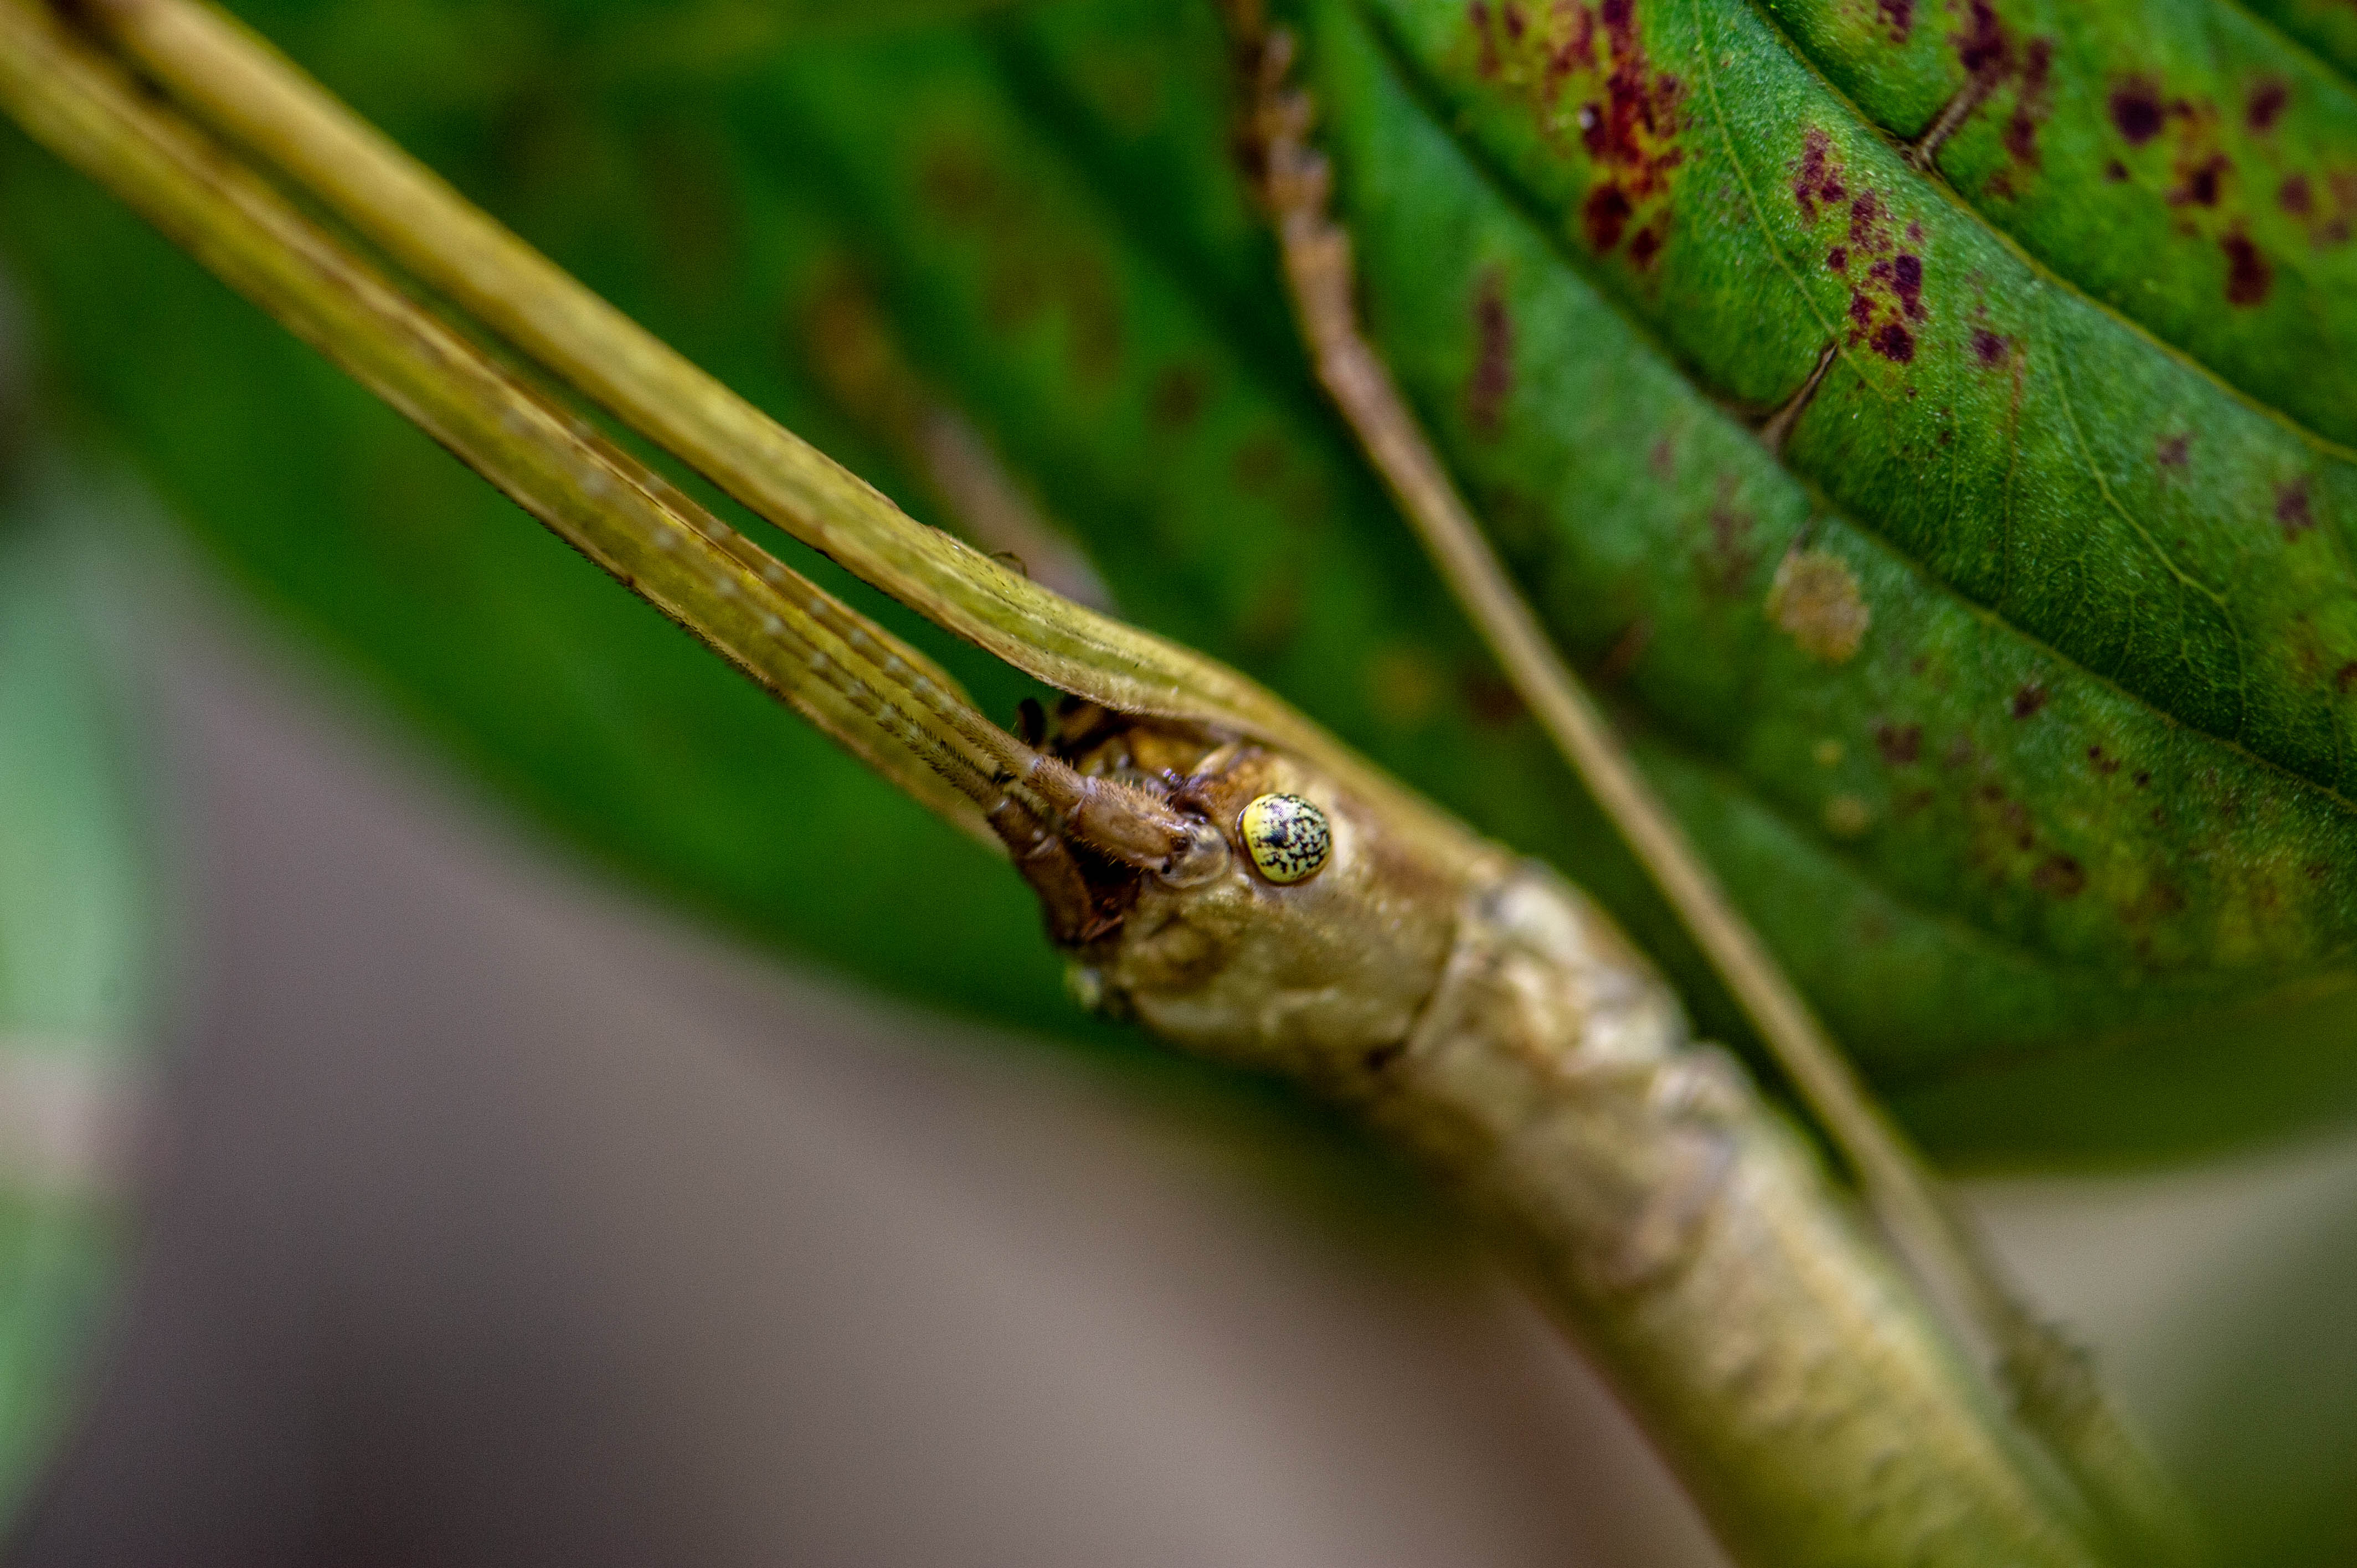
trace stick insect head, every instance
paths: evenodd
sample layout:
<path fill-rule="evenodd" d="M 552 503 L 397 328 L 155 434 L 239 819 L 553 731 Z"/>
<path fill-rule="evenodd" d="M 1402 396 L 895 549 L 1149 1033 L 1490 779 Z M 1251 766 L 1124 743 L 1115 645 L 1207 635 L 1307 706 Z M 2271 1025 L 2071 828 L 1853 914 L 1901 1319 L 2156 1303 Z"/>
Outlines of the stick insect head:
<path fill-rule="evenodd" d="M 1218 842 L 1219 850 L 1163 871 L 1120 865 L 1070 832 L 1058 840 L 1061 857 L 1089 890 L 1090 928 L 1057 918 L 1071 900 L 1070 881 L 1052 855 L 1015 856 L 1049 908 L 1051 932 L 1072 958 L 1075 993 L 1098 1009 L 1136 1016 L 1159 1034 L 1196 1049 L 1255 1066 L 1320 1077 L 1359 1072 L 1401 1043 L 1440 978 L 1465 892 L 1489 857 L 1433 855 L 1418 833 L 1400 832 L 1383 808 L 1317 766 L 1269 746 L 1225 738 L 1198 725 L 1122 714 L 1073 700 L 1060 711 L 1049 751 L 1081 775 L 1150 794 Z"/>

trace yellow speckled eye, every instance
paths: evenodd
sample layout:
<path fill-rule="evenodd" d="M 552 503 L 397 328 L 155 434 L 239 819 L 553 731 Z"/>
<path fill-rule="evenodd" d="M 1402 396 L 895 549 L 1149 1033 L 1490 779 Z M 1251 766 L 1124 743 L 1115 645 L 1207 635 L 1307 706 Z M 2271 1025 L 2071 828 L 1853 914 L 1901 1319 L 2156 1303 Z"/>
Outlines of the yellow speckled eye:
<path fill-rule="evenodd" d="M 1331 831 L 1326 815 L 1316 804 L 1296 794 L 1270 794 L 1256 798 L 1244 807 L 1238 822 L 1239 832 L 1255 867 L 1268 881 L 1282 885 L 1298 883 L 1317 874 L 1325 865 L 1331 852 Z"/>

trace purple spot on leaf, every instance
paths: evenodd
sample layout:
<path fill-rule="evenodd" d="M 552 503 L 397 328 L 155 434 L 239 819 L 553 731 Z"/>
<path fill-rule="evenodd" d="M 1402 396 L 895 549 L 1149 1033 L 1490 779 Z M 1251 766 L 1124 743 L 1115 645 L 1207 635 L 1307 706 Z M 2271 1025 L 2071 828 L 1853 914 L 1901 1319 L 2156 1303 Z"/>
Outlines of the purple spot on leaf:
<path fill-rule="evenodd" d="M 2272 285 L 2272 267 L 2250 240 L 2239 231 L 2227 234 L 2221 241 L 2229 266 L 2224 295 L 2231 305 L 2246 307 L 2266 300 Z"/>
<path fill-rule="evenodd" d="M 2134 77 L 2114 91 L 2109 99 L 2110 116 L 2122 135 L 2133 146 L 2141 146 L 2158 134 L 2163 124 L 2163 106 L 2157 86 L 2143 79 Z"/>
<path fill-rule="evenodd" d="M 2171 206 L 2190 204 L 2206 208 L 2215 207 L 2219 202 L 2222 177 L 2233 169 L 2230 160 L 2222 154 L 2214 156 L 2184 175 L 2183 181 L 2167 199 Z"/>
<path fill-rule="evenodd" d="M 2295 542 L 2315 527 L 2308 479 L 2303 478 L 2290 485 L 2278 488 L 2274 515 L 2287 542 Z"/>
<path fill-rule="evenodd" d="M 2264 134 L 2271 130 L 2287 106 L 2289 95 L 2289 84 L 2280 78 L 2270 78 L 2261 82 L 2253 91 L 2247 104 L 2246 122 L 2253 132 Z"/>
<path fill-rule="evenodd" d="M 1921 319 L 1923 315 L 1921 304 L 1921 295 L 1922 285 L 1922 265 L 1920 258 L 1913 254 L 1903 252 L 1896 257 L 1892 264 L 1892 283 L 1907 316 L 1911 319 Z"/>
<path fill-rule="evenodd" d="M 2012 62 L 2012 41 L 1988 0 L 1971 0 L 1965 30 L 1952 36 L 1962 66 L 1968 76 L 1977 79 L 1994 78 L 2009 70 Z"/>

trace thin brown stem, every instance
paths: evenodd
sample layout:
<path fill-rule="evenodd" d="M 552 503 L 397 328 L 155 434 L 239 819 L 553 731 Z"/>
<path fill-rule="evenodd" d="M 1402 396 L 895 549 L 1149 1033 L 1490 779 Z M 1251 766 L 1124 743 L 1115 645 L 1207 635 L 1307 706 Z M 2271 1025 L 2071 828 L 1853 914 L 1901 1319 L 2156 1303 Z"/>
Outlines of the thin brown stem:
<path fill-rule="evenodd" d="M 2086 1355 L 2030 1311 L 1976 1229 L 1949 1202 L 1927 1166 L 1882 1110 L 1621 745 L 1610 724 L 1519 594 L 1356 318 L 1351 238 L 1330 216 L 1331 168 L 1308 143 L 1314 111 L 1307 93 L 1286 86 L 1294 45 L 1287 33 L 1243 37 L 1252 92 L 1251 133 L 1294 306 L 1318 377 L 1517 690 L 1638 857 L 1857 1177 L 1870 1208 L 1920 1278 L 1987 1341 L 2018 1412 L 2127 1543 L 2147 1558 L 2188 1539 L 2183 1506 L 2094 1380 Z M 1819 381 L 1831 355 L 1822 356 L 1803 397 Z"/>

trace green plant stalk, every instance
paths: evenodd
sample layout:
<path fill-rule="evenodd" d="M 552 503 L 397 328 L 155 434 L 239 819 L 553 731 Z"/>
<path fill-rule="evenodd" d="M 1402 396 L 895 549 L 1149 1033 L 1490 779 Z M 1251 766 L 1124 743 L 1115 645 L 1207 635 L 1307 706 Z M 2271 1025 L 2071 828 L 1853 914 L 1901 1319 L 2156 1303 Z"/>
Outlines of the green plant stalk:
<path fill-rule="evenodd" d="M 977 807 L 995 763 L 969 738 L 981 721 L 952 680 L 925 657 L 776 562 L 572 414 L 536 393 L 368 270 L 201 134 L 162 114 L 133 114 L 129 84 L 104 77 L 94 61 L 75 60 L 81 92 L 12 97 L 26 125 L 55 148 L 103 148 L 110 186 L 206 265 L 435 437 L 590 558 L 912 797 L 985 845 L 999 845 Z M 37 28 L 48 28 L 49 65 L 64 76 L 73 42 L 41 17 L 10 14 L 10 68 L 28 70 Z"/>
<path fill-rule="evenodd" d="M 1216 707 L 1247 715 L 1269 738 L 1340 756 L 1340 748 L 1272 698 L 1207 659 L 1074 605 L 947 535 L 911 521 L 883 496 L 632 322 L 403 153 L 232 18 L 204 5 L 113 0 L 91 7 L 109 32 L 204 117 L 291 177 L 404 268 L 612 413 L 673 453 L 759 515 L 995 656 L 1059 687 L 1133 713 Z"/>
<path fill-rule="evenodd" d="M 1293 1074 L 1355 1104 L 1468 1195 L 1559 1314 L 1579 1326 L 1739 1556 L 1760 1564 L 2089 1564 L 2096 1561 L 2068 1506 L 2015 1442 L 1916 1300 L 1859 1234 L 1801 1144 L 1720 1055 L 1690 1045 L 1674 999 L 1585 901 L 1398 790 L 1360 791 L 1363 764 L 1337 776 L 1311 757 L 1228 745 L 1225 777 L 1267 777 L 1329 800 L 1339 828 L 1336 861 L 1302 898 L 1261 898 L 1230 854 L 1209 879 L 1146 877 L 1137 897 L 1164 915 L 1082 950 L 1152 1025 L 1187 1047 Z M 311 225 L 37 3 L 0 4 L 0 99 L 37 138 L 101 181 L 267 311 L 315 343 L 561 533 L 914 793 L 949 779 L 961 800 L 986 800 L 1006 757 L 948 692 L 924 690 L 908 656 L 869 655 L 855 687 L 834 676 L 874 635 L 834 605 L 806 598 L 804 621 L 754 553 L 514 380 Z M 1226 945 L 1209 987 L 1199 961 L 1170 968 L 1153 944 L 1192 929 Z M 1209 704 L 1185 716 L 1216 730 L 1232 716 Z"/>

